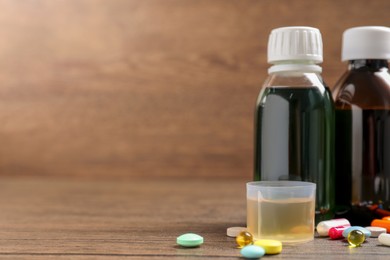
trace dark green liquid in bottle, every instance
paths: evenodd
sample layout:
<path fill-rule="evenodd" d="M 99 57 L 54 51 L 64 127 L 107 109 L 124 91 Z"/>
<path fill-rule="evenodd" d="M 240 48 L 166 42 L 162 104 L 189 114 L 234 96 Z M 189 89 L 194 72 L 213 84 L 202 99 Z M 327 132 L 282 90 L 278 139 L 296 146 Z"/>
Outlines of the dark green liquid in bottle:
<path fill-rule="evenodd" d="M 255 133 L 255 180 L 292 180 L 313 182 L 317 184 L 316 191 L 316 222 L 333 217 L 334 197 L 334 171 L 333 167 L 334 125 L 334 108 L 332 99 L 328 88 L 308 87 L 270 87 L 265 89 L 256 108 Z"/>

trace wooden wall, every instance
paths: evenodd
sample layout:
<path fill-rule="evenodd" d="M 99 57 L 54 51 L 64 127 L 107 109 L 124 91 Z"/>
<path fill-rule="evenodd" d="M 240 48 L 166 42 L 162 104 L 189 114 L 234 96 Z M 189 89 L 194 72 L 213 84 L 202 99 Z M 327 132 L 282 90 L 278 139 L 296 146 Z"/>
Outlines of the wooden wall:
<path fill-rule="evenodd" d="M 291 1 L 265 0 L 240 1 L 216 0 L 143 0 L 136 1 L 105 0 L 2 0 L 0 4 L 0 176 L 47 176 L 91 178 L 180 177 L 230 178 L 235 177 L 252 178 L 252 124 L 254 104 L 261 85 L 266 76 L 266 47 L 268 34 L 272 28 L 293 25 L 305 25 L 317 27 L 322 31 L 325 47 L 324 78 L 332 86 L 346 67 L 340 61 L 340 43 L 343 30 L 352 26 L 367 25 L 390 25 L 390 0 Z"/>

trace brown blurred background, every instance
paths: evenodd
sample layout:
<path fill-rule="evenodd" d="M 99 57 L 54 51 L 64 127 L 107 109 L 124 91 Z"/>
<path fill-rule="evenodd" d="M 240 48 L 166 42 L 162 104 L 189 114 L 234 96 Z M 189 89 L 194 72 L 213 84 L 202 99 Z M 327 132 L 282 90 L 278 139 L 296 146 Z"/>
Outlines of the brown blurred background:
<path fill-rule="evenodd" d="M 293 1 L 259 0 L 246 1 L 208 0 L 142 0 L 136 1 L 104 0 L 2 0 L 0 7 L 0 176 L 42 176 L 128 179 L 137 177 L 198 178 L 252 178 L 252 124 L 254 104 L 261 85 L 266 76 L 266 48 L 268 33 L 275 27 L 297 25 L 315 26 L 322 31 L 324 43 L 324 78 L 331 87 L 347 67 L 340 61 L 341 34 L 346 28 L 363 25 L 390 25 L 390 0 Z"/>

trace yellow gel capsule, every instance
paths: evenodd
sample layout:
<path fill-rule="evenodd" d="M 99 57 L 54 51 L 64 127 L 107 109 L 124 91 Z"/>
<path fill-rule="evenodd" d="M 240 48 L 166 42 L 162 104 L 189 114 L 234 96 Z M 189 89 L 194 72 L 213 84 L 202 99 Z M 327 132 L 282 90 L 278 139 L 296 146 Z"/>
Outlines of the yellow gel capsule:
<path fill-rule="evenodd" d="M 280 241 L 268 239 L 261 239 L 255 241 L 254 244 L 255 245 L 262 247 L 265 251 L 266 254 L 279 254 L 282 250 L 282 244 Z"/>
<path fill-rule="evenodd" d="M 361 245 L 365 240 L 365 236 L 363 232 L 359 230 L 352 230 L 348 235 L 347 239 L 349 244 L 353 247 L 357 247 L 361 246 Z"/>
<path fill-rule="evenodd" d="M 236 241 L 239 248 L 243 248 L 244 246 L 251 245 L 253 242 L 253 237 L 251 233 L 247 231 L 243 231 L 236 237 Z"/>

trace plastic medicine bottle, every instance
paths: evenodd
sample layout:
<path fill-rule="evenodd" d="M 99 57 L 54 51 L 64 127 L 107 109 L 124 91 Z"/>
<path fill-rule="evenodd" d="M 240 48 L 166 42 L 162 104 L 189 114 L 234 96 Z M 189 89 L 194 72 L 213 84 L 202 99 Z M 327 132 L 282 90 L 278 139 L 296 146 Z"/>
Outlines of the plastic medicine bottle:
<path fill-rule="evenodd" d="M 322 39 L 319 29 L 308 27 L 284 27 L 273 30 L 269 36 L 268 49 L 268 63 L 272 64 L 268 71 L 269 75 L 264 84 L 257 99 L 255 115 L 255 141 L 254 180 L 292 180 L 313 182 L 317 184 L 316 193 L 316 222 L 333 217 L 334 193 L 334 103 L 329 89 L 324 83 L 321 74 L 322 69 L 318 64 L 323 61 L 322 50 Z"/>
<path fill-rule="evenodd" d="M 347 211 L 353 206 L 372 204 L 380 204 L 388 210 L 390 201 L 390 76 L 387 62 L 390 58 L 390 27 L 368 26 L 351 28 L 345 31 L 343 35 L 342 52 L 342 60 L 349 62 L 348 69 L 335 86 L 333 93 L 336 109 L 336 204 L 339 211 Z M 368 223 L 354 223 L 363 225 Z"/>

